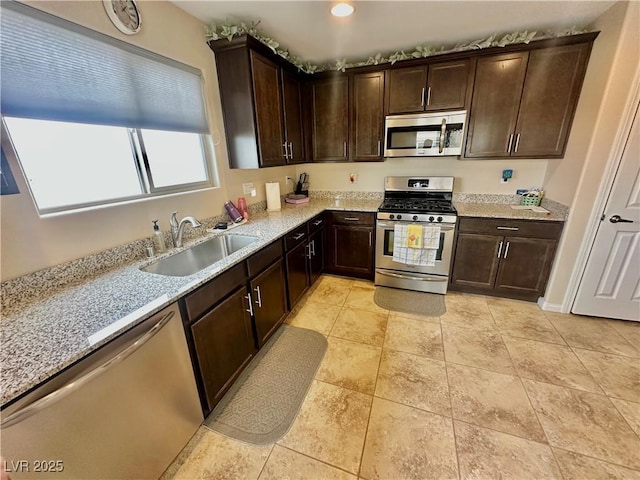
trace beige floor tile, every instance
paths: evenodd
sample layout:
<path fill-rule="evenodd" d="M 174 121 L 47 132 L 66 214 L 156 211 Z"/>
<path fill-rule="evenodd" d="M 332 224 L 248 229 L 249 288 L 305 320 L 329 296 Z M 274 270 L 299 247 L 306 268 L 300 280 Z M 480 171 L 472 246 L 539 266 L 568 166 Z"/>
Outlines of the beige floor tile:
<path fill-rule="evenodd" d="M 451 416 L 451 411 L 446 372 L 444 362 L 406 353 L 384 349 L 382 355 L 375 392 L 376 396 L 400 403 L 447 416 Z"/>
<path fill-rule="evenodd" d="M 376 288 L 374 282 L 367 280 L 358 279 L 354 280 L 353 286 L 355 286 L 363 288 L 372 289 L 374 290 Z"/>
<path fill-rule="evenodd" d="M 389 311 L 380 307 L 374 302 L 373 298 L 375 290 L 365 287 L 357 286 L 353 286 L 350 291 L 346 300 L 344 306 L 357 309 L 365 310 L 377 313 L 385 314 L 389 315 Z"/>
<path fill-rule="evenodd" d="M 565 342 L 547 318 L 544 313 L 535 303 L 497 298 L 487 300 L 489 308 L 497 326 L 501 333 L 517 337 L 560 344 L 565 344 Z"/>
<path fill-rule="evenodd" d="M 318 381 L 314 381 L 291 429 L 278 443 L 291 449 L 352 473 L 357 474 L 361 458 L 372 397 L 353 391 Z"/>
<path fill-rule="evenodd" d="M 201 438 L 185 462 L 172 479 L 178 480 L 182 479 L 189 480 L 211 478 L 235 480 L 239 478 L 246 479 L 257 479 L 274 445 L 262 446 L 252 445 L 238 441 L 204 428 Z"/>
<path fill-rule="evenodd" d="M 489 330 L 496 331 L 497 327 L 489 310 L 486 298 L 481 296 L 466 295 L 453 293 L 448 293 L 445 298 L 447 310 L 445 315 L 441 316 L 440 320 L 442 324 L 485 330 Z"/>
<path fill-rule="evenodd" d="M 611 400 L 618 410 L 622 415 L 630 426 L 639 437 L 640 435 L 640 403 L 629 402 L 621 399 L 611 398 Z"/>
<path fill-rule="evenodd" d="M 614 480 L 640 480 L 640 472 L 592 458 L 588 457 L 564 450 L 553 448 L 557 460 L 565 480 L 599 480 L 603 479 Z"/>
<path fill-rule="evenodd" d="M 547 443 L 546 438 L 519 378 L 514 376 L 466 367 L 448 363 L 447 368 L 453 414 L 455 419 L 507 433 L 543 443 Z"/>
<path fill-rule="evenodd" d="M 332 337 L 328 337 L 328 349 L 316 375 L 316 379 L 322 381 L 370 395 L 373 395 L 381 356 L 381 348 Z"/>
<path fill-rule="evenodd" d="M 371 345 L 379 346 L 383 346 L 387 324 L 388 314 L 382 313 L 377 313 L 365 310 L 343 307 L 339 313 L 330 333 L 331 336 L 337 337 Z"/>
<path fill-rule="evenodd" d="M 465 328 L 447 326 L 443 325 L 442 329 L 444 349 L 446 361 L 459 364 L 480 368 L 502 373 L 515 375 L 516 371 L 513 366 L 507 350 L 500 335 L 492 332 L 483 332 Z"/>
<path fill-rule="evenodd" d="M 637 358 L 639 354 L 638 350 L 632 345 L 609 324 L 607 320 L 593 317 L 588 317 L 570 314 L 564 314 L 545 312 L 546 315 L 570 346 L 591 350 L 633 357 Z"/>
<path fill-rule="evenodd" d="M 320 479 L 327 480 L 356 480 L 357 477 L 341 470 L 286 448 L 276 445 L 273 450 L 258 480 L 316 480 Z"/>
<path fill-rule="evenodd" d="M 329 305 L 310 300 L 309 299 L 298 311 L 291 314 L 287 319 L 287 323 L 294 326 L 305 328 L 320 332 L 324 335 L 328 335 L 331 330 L 340 311 L 341 307 L 337 305 Z"/>
<path fill-rule="evenodd" d="M 506 434 L 467 424 L 456 420 L 454 421 L 456 442 L 460 468 L 460 478 L 464 480 L 489 479 L 537 480 L 544 479 L 563 479 L 553 454 L 549 446 Z"/>
<path fill-rule="evenodd" d="M 343 305 L 354 283 L 353 279 L 323 275 L 317 282 L 310 296 L 311 299 L 316 302 L 334 305 Z"/>
<path fill-rule="evenodd" d="M 580 359 L 595 379 L 609 396 L 640 403 L 640 362 L 638 359 L 574 348 L 575 353 Z"/>
<path fill-rule="evenodd" d="M 637 349 L 640 349 L 640 322 L 620 320 L 607 319 L 606 322 L 610 326 L 626 339 L 630 343 Z"/>
<path fill-rule="evenodd" d="M 440 317 L 436 316 L 431 316 L 416 314 L 408 313 L 404 312 L 390 311 L 389 315 L 389 319 L 400 318 L 405 318 L 427 322 L 440 324 Z"/>
<path fill-rule="evenodd" d="M 607 397 L 600 395 L 547 384 L 524 379 L 523 383 L 541 422 L 549 441 L 550 445 L 634 469 L 640 469 L 640 440 Z"/>
<path fill-rule="evenodd" d="M 389 479 L 457 479 L 458 475 L 452 421 L 448 418 L 375 397 L 373 404 L 360 473 L 360 477 L 368 480 Z"/>
<path fill-rule="evenodd" d="M 388 349 L 401 351 L 440 360 L 444 360 L 444 355 L 441 328 L 439 323 L 432 323 L 414 319 L 397 316 L 389 319 L 383 348 Z"/>
<path fill-rule="evenodd" d="M 503 335 L 503 339 L 511 356 L 512 361 L 521 377 L 597 393 L 604 393 L 570 348 L 566 346 L 516 338 Z"/>

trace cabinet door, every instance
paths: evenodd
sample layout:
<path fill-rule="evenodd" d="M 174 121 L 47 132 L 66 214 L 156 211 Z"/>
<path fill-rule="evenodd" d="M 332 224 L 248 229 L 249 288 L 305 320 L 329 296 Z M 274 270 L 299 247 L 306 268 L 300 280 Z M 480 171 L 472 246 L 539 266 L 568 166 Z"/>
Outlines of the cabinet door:
<path fill-rule="evenodd" d="M 471 59 L 464 59 L 460 61 L 436 63 L 429 65 L 427 88 L 425 104 L 425 110 L 432 111 L 451 109 L 462 109 L 465 107 L 467 91 L 471 72 Z"/>
<path fill-rule="evenodd" d="M 529 299 L 534 300 L 539 296 L 543 296 L 556 248 L 556 240 L 548 239 L 513 237 L 506 237 L 503 253 L 495 284 L 496 292 L 506 293 L 523 297 L 530 295 Z"/>
<path fill-rule="evenodd" d="M 395 114 L 411 112 L 419 112 L 424 110 L 426 100 L 427 66 L 419 66 L 394 69 L 388 71 L 388 85 L 387 90 L 388 114 Z"/>
<path fill-rule="evenodd" d="M 303 242 L 287 253 L 286 258 L 286 266 L 287 278 L 289 309 L 292 309 L 306 291 L 309 285 L 308 275 L 307 242 Z"/>
<path fill-rule="evenodd" d="M 586 67 L 591 44 L 578 44 L 534 50 L 530 54 L 516 131 L 516 136 L 512 155 L 520 157 L 563 156 L 569 131 L 574 115 Z"/>
<path fill-rule="evenodd" d="M 348 161 L 348 76 L 339 76 L 315 81 L 312 85 L 313 133 L 312 137 L 314 162 L 331 161 Z"/>
<path fill-rule="evenodd" d="M 451 279 L 452 286 L 467 287 L 489 290 L 493 289 L 502 251 L 500 247 L 504 245 L 504 237 L 500 236 L 460 232 L 457 239 L 455 257 Z"/>
<path fill-rule="evenodd" d="M 333 224 L 331 227 L 331 233 L 330 248 L 331 256 L 328 260 L 328 268 L 334 273 L 350 276 L 366 278 L 372 278 L 374 270 L 373 243 L 373 228 L 368 226 L 357 226 Z"/>
<path fill-rule="evenodd" d="M 258 346 L 261 347 L 279 326 L 282 323 L 288 312 L 286 294 L 286 288 L 284 266 L 282 258 L 250 282 L 252 294 L 254 316 L 257 334 Z"/>
<path fill-rule="evenodd" d="M 497 55 L 480 58 L 477 64 L 465 154 L 466 158 L 481 157 L 507 157 L 513 146 L 513 139 L 527 64 L 528 52 L 517 52 L 508 54 Z"/>
<path fill-rule="evenodd" d="M 301 163 L 305 161 L 304 154 L 301 100 L 301 94 L 300 83 L 294 75 L 285 70 L 281 70 L 282 77 L 283 103 L 285 135 L 289 150 L 288 164 Z"/>
<path fill-rule="evenodd" d="M 351 130 L 350 134 L 351 144 L 351 159 L 357 161 L 374 161 L 383 160 L 382 151 L 384 112 L 384 71 L 364 74 L 355 74 L 352 79 Z"/>
<path fill-rule="evenodd" d="M 242 287 L 191 326 L 196 356 L 209 412 L 217 403 L 251 359 L 256 350 L 253 338 L 250 316 L 247 311 L 246 289 Z"/>
<path fill-rule="evenodd" d="M 325 260 L 324 255 L 324 237 L 325 231 L 323 227 L 309 237 L 309 243 L 308 252 L 310 257 L 309 262 L 309 282 L 311 286 L 320 276 L 324 269 L 324 264 Z"/>
<path fill-rule="evenodd" d="M 254 107 L 257 129 L 260 166 L 276 166 L 285 164 L 284 149 L 284 137 L 282 121 L 283 116 L 282 107 L 282 101 L 280 89 L 280 68 L 274 63 L 255 52 L 251 50 L 251 59 L 254 99 Z"/>

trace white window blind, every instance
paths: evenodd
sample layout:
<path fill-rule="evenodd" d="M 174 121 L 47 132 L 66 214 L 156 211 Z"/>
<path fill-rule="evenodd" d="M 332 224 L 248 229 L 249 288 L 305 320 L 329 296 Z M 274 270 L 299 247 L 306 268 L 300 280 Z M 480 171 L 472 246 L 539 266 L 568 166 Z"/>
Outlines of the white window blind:
<path fill-rule="evenodd" d="M 16 2 L 0 1 L 0 28 L 1 110 L 3 115 L 35 119 L 197 133 L 208 133 L 202 89 L 202 78 L 199 70 Z"/>

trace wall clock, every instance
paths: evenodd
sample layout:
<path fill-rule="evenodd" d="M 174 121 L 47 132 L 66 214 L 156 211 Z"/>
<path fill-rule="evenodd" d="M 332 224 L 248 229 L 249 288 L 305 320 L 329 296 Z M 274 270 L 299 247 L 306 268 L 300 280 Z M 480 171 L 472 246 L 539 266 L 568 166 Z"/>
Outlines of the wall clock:
<path fill-rule="evenodd" d="M 103 0 L 104 7 L 108 16 L 117 29 L 123 33 L 128 35 L 132 35 L 139 32 L 141 27 L 141 15 L 137 3 L 133 0 Z"/>

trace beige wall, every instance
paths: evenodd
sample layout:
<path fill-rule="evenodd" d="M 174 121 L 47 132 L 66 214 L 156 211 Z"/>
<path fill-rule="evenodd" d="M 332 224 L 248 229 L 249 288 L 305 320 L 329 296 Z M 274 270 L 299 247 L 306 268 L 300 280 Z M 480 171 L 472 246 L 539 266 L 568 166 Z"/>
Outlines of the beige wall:
<path fill-rule="evenodd" d="M 550 196 L 568 198 L 573 206 L 563 236 L 545 296 L 545 301 L 554 307 L 570 302 L 568 289 L 589 220 L 599 212 L 593 212 L 594 200 L 607 169 L 611 151 L 615 148 L 614 141 L 619 128 L 635 72 L 640 64 L 640 2 L 619 2 L 597 19 L 592 28 L 602 31 L 595 43 L 583 90 L 565 163 L 549 170 L 547 183 Z"/>
<path fill-rule="evenodd" d="M 295 167 L 280 167 L 263 170 L 229 171 L 215 67 L 212 53 L 205 42 L 203 24 L 169 2 L 140 2 L 143 22 L 143 30 L 135 36 L 127 36 L 117 31 L 106 16 L 102 1 L 89 1 L 29 1 L 25 3 L 96 30 L 198 68 L 203 72 L 210 125 L 213 140 L 224 139 L 215 146 L 216 161 L 220 179 L 220 187 L 201 192 L 184 194 L 97 209 L 90 211 L 41 219 L 37 214 L 24 181 L 12 157 L 8 154 L 21 193 L 17 195 L 3 196 L 1 203 L 1 279 L 5 280 L 148 236 L 152 233 L 151 220 L 159 218 L 161 227 L 166 231 L 171 212 L 177 210 L 182 214 L 205 218 L 222 213 L 224 201 L 242 196 L 242 182 L 253 182 L 259 196 L 247 199 L 250 204 L 265 199 L 264 181 L 281 181 L 281 189 L 285 192 L 284 175 L 295 176 Z"/>

